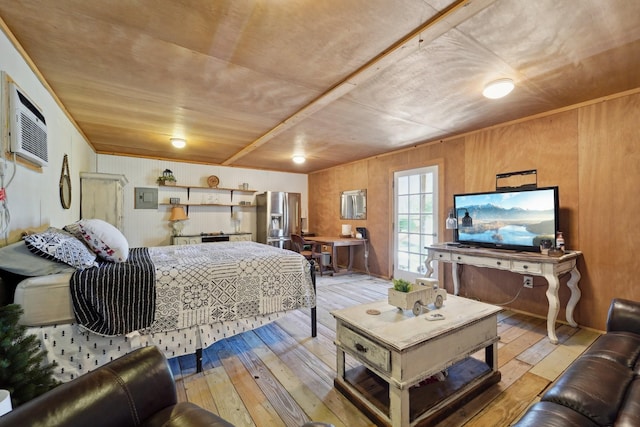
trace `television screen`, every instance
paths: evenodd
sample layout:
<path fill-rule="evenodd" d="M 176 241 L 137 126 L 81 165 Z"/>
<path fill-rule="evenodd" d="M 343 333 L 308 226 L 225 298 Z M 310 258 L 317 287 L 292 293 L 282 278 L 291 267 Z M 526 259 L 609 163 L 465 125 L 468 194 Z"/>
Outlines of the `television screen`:
<path fill-rule="evenodd" d="M 555 246 L 555 238 L 558 227 L 558 187 L 513 190 L 493 192 L 454 195 L 454 210 L 457 222 L 456 242 L 465 245 L 526 251 L 540 251 L 540 240 L 547 239 L 551 240 L 551 244 Z"/>

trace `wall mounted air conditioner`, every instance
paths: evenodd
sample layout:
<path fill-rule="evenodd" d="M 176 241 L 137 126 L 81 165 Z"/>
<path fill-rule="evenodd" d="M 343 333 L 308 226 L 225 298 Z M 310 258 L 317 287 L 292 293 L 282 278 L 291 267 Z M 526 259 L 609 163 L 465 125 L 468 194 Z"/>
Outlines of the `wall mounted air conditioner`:
<path fill-rule="evenodd" d="M 9 93 L 9 129 L 10 151 L 27 160 L 41 166 L 48 166 L 48 152 L 46 120 L 42 112 L 13 81 L 9 81 L 7 86 Z"/>

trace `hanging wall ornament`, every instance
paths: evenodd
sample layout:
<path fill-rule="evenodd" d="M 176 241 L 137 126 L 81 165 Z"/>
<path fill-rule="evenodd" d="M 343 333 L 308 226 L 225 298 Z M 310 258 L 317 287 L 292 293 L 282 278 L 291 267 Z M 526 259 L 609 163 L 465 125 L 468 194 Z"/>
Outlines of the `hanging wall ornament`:
<path fill-rule="evenodd" d="M 71 195 L 72 191 L 71 186 L 71 181 L 67 155 L 65 154 L 63 159 L 62 168 L 59 184 L 59 191 L 61 204 L 64 209 L 69 209 L 71 205 Z"/>

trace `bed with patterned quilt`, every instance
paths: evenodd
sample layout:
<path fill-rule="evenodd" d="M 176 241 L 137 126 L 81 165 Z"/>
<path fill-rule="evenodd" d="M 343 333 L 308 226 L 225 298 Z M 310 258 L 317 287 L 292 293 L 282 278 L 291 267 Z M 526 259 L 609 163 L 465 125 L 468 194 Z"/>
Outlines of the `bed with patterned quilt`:
<path fill-rule="evenodd" d="M 315 279 L 309 262 L 298 253 L 254 242 L 226 242 L 127 249 L 126 254 L 113 250 L 121 247 L 112 242 L 104 243 L 108 238 L 87 231 L 94 220 L 84 220 L 62 230 L 51 228 L 35 237 L 27 236 L 24 241 L 12 245 L 14 253 L 37 255 L 39 260 L 30 259 L 31 276 L 22 278 L 15 291 L 14 302 L 23 306 L 24 314 L 21 322 L 28 326 L 28 333 L 36 335 L 46 350 L 49 361 L 56 361 L 55 377 L 64 383 L 141 346 L 157 345 L 168 358 L 197 353 L 219 340 L 272 322 L 292 310 L 308 307 L 312 312 L 311 334 L 315 336 Z M 69 242 L 75 239 L 81 241 L 95 256 L 61 255 L 60 251 L 83 252 L 79 246 L 69 250 Z M 6 269 L 11 260 L 3 251 L 0 270 Z M 61 263 L 61 259 L 67 260 L 70 256 L 74 258 L 72 263 Z M 100 222 L 99 228 L 107 228 L 110 234 L 116 233 Z M 40 260 L 51 263 L 39 267 Z M 75 225 L 86 225 L 79 230 Z"/>

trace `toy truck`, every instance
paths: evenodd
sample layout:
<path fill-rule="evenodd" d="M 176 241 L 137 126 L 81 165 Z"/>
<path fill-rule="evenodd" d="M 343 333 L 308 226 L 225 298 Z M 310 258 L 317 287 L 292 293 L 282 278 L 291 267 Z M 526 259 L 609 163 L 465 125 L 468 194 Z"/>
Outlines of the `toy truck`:
<path fill-rule="evenodd" d="M 431 304 L 437 309 L 443 306 L 444 301 L 447 296 L 446 290 L 439 287 L 438 280 L 433 278 L 418 278 L 411 291 L 407 292 L 397 291 L 389 287 L 388 298 L 389 304 L 399 307 L 397 309 L 406 310 L 411 309 L 414 315 L 418 316 L 422 313 L 424 308 Z"/>

